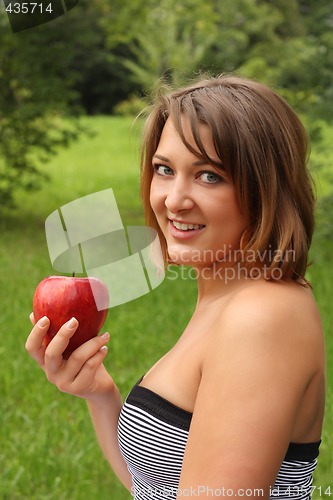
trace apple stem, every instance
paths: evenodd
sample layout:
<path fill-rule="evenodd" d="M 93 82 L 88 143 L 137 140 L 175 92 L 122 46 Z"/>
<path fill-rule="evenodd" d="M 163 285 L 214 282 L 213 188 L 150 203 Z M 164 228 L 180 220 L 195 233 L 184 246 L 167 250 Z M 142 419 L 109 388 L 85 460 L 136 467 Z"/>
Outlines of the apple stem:
<path fill-rule="evenodd" d="M 75 277 L 75 272 L 72 272 L 72 277 Z"/>

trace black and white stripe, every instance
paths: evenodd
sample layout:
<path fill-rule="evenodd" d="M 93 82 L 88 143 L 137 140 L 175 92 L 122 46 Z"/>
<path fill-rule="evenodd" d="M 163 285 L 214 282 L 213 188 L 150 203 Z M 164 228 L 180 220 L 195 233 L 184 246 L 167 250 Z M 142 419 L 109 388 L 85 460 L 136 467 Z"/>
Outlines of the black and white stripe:
<path fill-rule="evenodd" d="M 153 392 L 138 385 L 140 381 L 133 387 L 124 404 L 120 415 L 118 427 L 118 437 L 120 449 L 133 479 L 133 495 L 135 500 L 171 500 L 176 498 L 192 414 L 179 408 Z M 312 475 L 317 463 L 318 450 L 320 442 L 308 444 L 290 444 L 276 480 L 275 485 L 271 489 L 271 499 L 290 500 L 310 500 L 313 479 Z"/>
<path fill-rule="evenodd" d="M 284 460 L 280 468 L 274 487 L 271 492 L 271 499 L 302 500 L 307 500 L 311 498 L 313 479 L 313 473 L 317 464 L 317 459 L 315 458 L 309 462 L 293 460 L 292 461 Z"/>

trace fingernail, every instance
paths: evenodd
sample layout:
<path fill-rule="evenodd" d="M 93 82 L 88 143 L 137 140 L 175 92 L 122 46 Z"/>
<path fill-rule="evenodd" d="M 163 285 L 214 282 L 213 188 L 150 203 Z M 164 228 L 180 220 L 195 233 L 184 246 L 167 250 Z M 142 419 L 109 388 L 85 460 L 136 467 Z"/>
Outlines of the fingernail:
<path fill-rule="evenodd" d="M 78 324 L 78 320 L 77 322 L 76 318 L 72 317 L 67 323 L 67 327 L 70 329 L 71 329 L 75 328 Z"/>
<path fill-rule="evenodd" d="M 101 339 L 105 340 L 104 341 L 109 339 L 110 338 L 110 334 L 107 332 L 105 333 L 102 335 L 101 334 Z"/>
<path fill-rule="evenodd" d="M 39 327 L 46 327 L 48 325 L 49 321 L 50 320 L 46 317 L 48 316 L 43 316 L 43 317 L 39 319 L 38 324 Z"/>
<path fill-rule="evenodd" d="M 108 347 L 105 345 L 101 347 L 100 350 L 101 351 L 103 352 L 108 350 Z"/>

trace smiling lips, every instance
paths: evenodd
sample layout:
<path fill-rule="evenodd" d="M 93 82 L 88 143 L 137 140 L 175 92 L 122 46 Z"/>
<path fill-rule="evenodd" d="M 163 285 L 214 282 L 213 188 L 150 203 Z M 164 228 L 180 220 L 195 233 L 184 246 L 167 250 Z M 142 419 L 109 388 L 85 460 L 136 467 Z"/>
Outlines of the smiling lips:
<path fill-rule="evenodd" d="M 189 224 L 181 222 L 175 221 L 171 221 L 171 222 L 176 229 L 184 231 L 194 230 L 201 229 L 206 226 L 199 224 Z"/>
<path fill-rule="evenodd" d="M 169 220 L 170 226 L 170 231 L 171 235 L 177 239 L 187 239 L 192 237 L 201 232 L 201 230 L 205 228 L 205 225 L 200 224 L 186 223 L 178 221 L 173 220 Z"/>

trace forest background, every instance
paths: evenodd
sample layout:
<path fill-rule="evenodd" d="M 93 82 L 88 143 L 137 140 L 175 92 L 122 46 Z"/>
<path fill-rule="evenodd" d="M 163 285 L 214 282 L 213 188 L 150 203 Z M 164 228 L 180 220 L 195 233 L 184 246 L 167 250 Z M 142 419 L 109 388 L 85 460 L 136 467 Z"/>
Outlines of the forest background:
<path fill-rule="evenodd" d="M 145 107 L 161 82 L 178 85 L 200 74 L 234 73 L 258 79 L 276 88 L 300 114 L 310 133 L 312 148 L 310 167 L 318 187 L 317 225 L 312 252 L 313 264 L 309 273 L 323 318 L 327 343 L 328 401 L 321 457 L 315 479 L 314 500 L 333 496 L 333 429 L 332 414 L 333 313 L 331 305 L 333 293 L 332 239 L 333 233 L 333 123 L 333 2 L 321 0 L 83 0 L 67 14 L 53 21 L 22 32 L 13 33 L 0 0 L 0 299 L 2 307 L 0 322 L 0 389 L 1 393 L 0 434 L 0 498 L 58 499 L 129 498 L 108 471 L 95 442 L 84 404 L 57 392 L 45 382 L 40 371 L 24 352 L 24 342 L 30 327 L 27 319 L 35 286 L 46 274 L 53 274 L 45 242 L 44 220 L 52 211 L 78 197 L 109 187 L 114 188 L 121 213 L 128 224 L 143 223 L 138 187 L 138 138 L 131 129 L 135 115 Z M 168 349 L 189 317 L 195 296 L 194 283 L 190 293 L 185 278 L 174 283 L 166 280 L 153 294 L 111 311 L 106 327 L 114 332 L 112 358 L 107 362 L 124 395 L 157 357 Z M 152 324 L 149 312 L 154 308 L 160 312 Z M 158 327 L 166 333 L 156 335 Z"/>
<path fill-rule="evenodd" d="M 208 0 L 204 2 L 197 0 L 139 0 L 127 2 L 120 0 L 81 0 L 77 6 L 65 16 L 37 27 L 13 34 L 3 10 L 0 16 L 0 206 L 8 206 L 13 202 L 14 192 L 17 188 L 33 189 L 39 186 L 43 176 L 35 163 L 38 157 L 43 163 L 61 145 L 68 145 L 82 131 L 76 122 L 70 122 L 69 118 L 84 114 L 134 114 L 141 109 L 147 97 L 161 79 L 176 86 L 197 74 L 207 71 L 211 73 L 234 72 L 260 80 L 276 87 L 305 118 L 313 140 L 320 140 L 320 122 L 332 120 L 333 96 L 333 4 L 324 0 Z"/>

